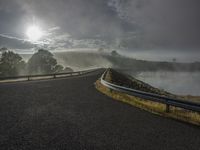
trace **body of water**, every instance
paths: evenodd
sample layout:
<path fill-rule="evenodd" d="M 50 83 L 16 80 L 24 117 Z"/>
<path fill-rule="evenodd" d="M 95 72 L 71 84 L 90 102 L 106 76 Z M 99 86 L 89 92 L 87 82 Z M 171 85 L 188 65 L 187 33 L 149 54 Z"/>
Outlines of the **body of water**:
<path fill-rule="evenodd" d="M 155 72 L 142 72 L 138 73 L 132 72 L 127 73 L 129 74 L 136 78 L 153 86 L 164 90 L 170 92 L 174 94 L 183 95 L 187 95 L 200 96 L 200 72 L 172 72 L 159 71 Z"/>

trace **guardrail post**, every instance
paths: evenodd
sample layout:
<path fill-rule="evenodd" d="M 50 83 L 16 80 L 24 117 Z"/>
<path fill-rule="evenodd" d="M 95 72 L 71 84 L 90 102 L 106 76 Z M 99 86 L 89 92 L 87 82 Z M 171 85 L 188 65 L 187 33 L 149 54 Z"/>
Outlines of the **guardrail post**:
<path fill-rule="evenodd" d="M 54 73 L 53 78 L 56 78 L 56 74 L 55 75 Z"/>
<path fill-rule="evenodd" d="M 166 112 L 169 113 L 170 111 L 170 105 L 168 104 L 166 104 Z"/>
<path fill-rule="evenodd" d="M 28 75 L 28 81 L 30 81 L 30 77 Z"/>

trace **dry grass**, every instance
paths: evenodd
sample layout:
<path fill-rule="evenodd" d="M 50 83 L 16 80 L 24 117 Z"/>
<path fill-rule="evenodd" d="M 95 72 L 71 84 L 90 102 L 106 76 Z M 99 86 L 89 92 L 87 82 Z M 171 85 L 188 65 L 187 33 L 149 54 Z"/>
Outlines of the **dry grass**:
<path fill-rule="evenodd" d="M 112 90 L 102 85 L 98 79 L 95 84 L 97 89 L 98 90 L 108 96 L 111 97 L 116 100 L 124 102 L 139 108 L 150 112 L 156 114 L 163 116 L 172 118 L 180 120 L 186 122 L 194 124 L 200 126 L 200 115 L 199 113 L 190 111 L 183 109 L 170 106 L 170 111 L 168 114 L 166 111 L 166 105 L 164 104 L 159 103 L 146 100 L 133 96 L 127 95 L 127 94 L 115 91 Z"/>
<path fill-rule="evenodd" d="M 184 96 L 176 96 L 179 98 L 183 100 L 189 101 L 188 100 L 195 103 L 200 103 L 200 96 L 196 96 L 186 95 Z"/>

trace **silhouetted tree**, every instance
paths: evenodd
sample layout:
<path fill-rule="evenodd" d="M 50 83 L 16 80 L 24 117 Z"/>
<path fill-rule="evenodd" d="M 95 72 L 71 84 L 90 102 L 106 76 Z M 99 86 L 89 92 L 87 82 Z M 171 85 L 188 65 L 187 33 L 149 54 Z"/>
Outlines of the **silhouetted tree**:
<path fill-rule="evenodd" d="M 7 51 L 9 50 L 5 47 L 1 47 L 3 48 L 0 48 L 0 52 L 2 52 L 2 53 Z"/>
<path fill-rule="evenodd" d="M 111 53 L 112 56 L 119 56 L 118 52 L 115 50 L 114 49 Z"/>
<path fill-rule="evenodd" d="M 28 70 L 30 74 L 39 74 L 52 73 L 57 72 L 62 70 L 63 68 L 60 64 L 58 67 L 57 62 L 57 61 L 53 56 L 53 54 L 46 50 L 42 49 L 39 50 L 34 54 L 33 55 L 29 60 L 28 63 L 27 68 L 28 66 Z"/>
<path fill-rule="evenodd" d="M 62 65 L 56 65 L 54 69 L 54 72 L 57 73 L 62 72 L 64 68 Z"/>
<path fill-rule="evenodd" d="M 4 53 L 3 51 L 0 61 L 0 75 L 3 76 L 15 76 L 21 74 L 23 72 L 24 72 L 25 67 L 25 63 L 20 55 L 15 53 L 11 51 L 5 51 Z"/>
<path fill-rule="evenodd" d="M 178 60 L 175 58 L 173 58 L 172 61 L 175 62 Z"/>

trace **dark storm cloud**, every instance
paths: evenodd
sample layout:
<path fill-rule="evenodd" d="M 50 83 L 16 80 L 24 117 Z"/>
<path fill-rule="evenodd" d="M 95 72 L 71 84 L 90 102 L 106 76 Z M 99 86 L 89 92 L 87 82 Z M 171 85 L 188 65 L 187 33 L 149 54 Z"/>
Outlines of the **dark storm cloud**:
<path fill-rule="evenodd" d="M 165 48 L 170 47 L 191 48 L 191 47 L 195 48 L 200 46 L 200 9 L 199 11 L 200 4 L 200 0 L 127 0 L 123 1 L 117 0 L 111 0 L 110 6 L 114 8 L 118 14 L 120 18 L 124 19 L 136 24 L 140 27 L 140 31 L 136 39 L 128 39 L 137 44 L 149 47 L 156 47 L 156 46 Z"/>
<path fill-rule="evenodd" d="M 50 37 L 53 44 L 59 43 L 58 46 L 71 47 L 75 46 L 78 43 L 84 43 L 84 39 L 88 43 L 92 43 L 95 47 L 100 43 L 109 47 L 124 47 L 129 49 L 140 48 L 144 48 L 148 49 L 155 48 L 180 48 L 178 49 L 196 48 L 200 48 L 200 13 L 199 8 L 200 4 L 199 0 L 0 0 L 0 33 L 3 34 L 16 36 L 19 35 L 23 38 L 25 30 L 28 24 L 32 23 L 34 17 L 42 28 L 46 28 L 59 27 L 55 36 L 64 37 L 61 35 L 69 34 L 70 38 L 61 39 L 60 44 L 57 37 Z"/>

